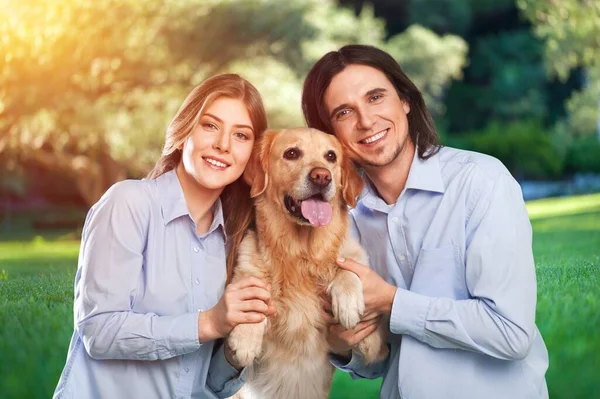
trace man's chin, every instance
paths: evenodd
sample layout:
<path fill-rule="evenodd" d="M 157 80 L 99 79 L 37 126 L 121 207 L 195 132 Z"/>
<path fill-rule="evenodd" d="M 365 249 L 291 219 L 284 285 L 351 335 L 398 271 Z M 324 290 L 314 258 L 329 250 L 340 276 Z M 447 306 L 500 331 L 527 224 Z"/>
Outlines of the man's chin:
<path fill-rule="evenodd" d="M 402 151 L 402 147 L 398 146 L 393 153 L 382 153 L 367 157 L 363 157 L 358 162 L 362 167 L 383 168 L 392 165 L 399 158 Z"/>

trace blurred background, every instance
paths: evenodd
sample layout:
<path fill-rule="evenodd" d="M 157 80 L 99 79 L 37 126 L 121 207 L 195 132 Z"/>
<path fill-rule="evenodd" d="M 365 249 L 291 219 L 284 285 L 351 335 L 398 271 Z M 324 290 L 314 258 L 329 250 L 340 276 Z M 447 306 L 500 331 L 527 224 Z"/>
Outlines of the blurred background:
<path fill-rule="evenodd" d="M 487 153 L 500 159 L 522 185 L 525 200 L 600 192 L 600 0 L 296 0 L 0 0 L 0 303 L 0 354 L 0 397 L 49 397 L 59 376 L 72 328 L 72 287 L 79 235 L 85 213 L 115 181 L 145 176 L 159 156 L 167 124 L 191 89 L 203 79 L 220 72 L 238 72 L 255 84 L 265 100 L 271 128 L 304 125 L 300 107 L 301 84 L 309 69 L 324 53 L 349 43 L 371 44 L 388 51 L 423 92 L 444 144 Z M 577 231 L 587 231 L 586 281 L 598 282 L 598 213 L 577 223 Z M 600 210 L 600 197 L 588 196 L 584 201 L 542 209 Z M 339 397 L 374 397 L 377 382 L 365 396 L 352 387 Z M 569 392 L 569 379 L 553 384 L 551 392 Z M 581 396 L 556 394 L 556 397 L 583 397 L 597 388 L 589 379 Z M 585 354 L 598 343 L 590 338 L 580 350 Z M 598 355 L 584 364 L 599 369 Z M 573 337 L 560 333 L 555 344 Z M 599 306 L 598 296 L 589 294 L 594 306 Z M 581 319 L 589 324 L 591 312 Z"/>
<path fill-rule="evenodd" d="M 11 229 L 10 212 L 53 205 L 90 207 L 111 184 L 126 177 L 142 177 L 160 154 L 166 125 L 192 87 L 213 74 L 226 71 L 240 72 L 258 87 L 266 102 L 271 127 L 303 125 L 299 100 L 302 82 L 309 68 L 322 54 L 348 43 L 366 43 L 381 47 L 394 56 L 423 93 L 445 144 L 480 151 L 498 157 L 522 184 L 527 199 L 600 189 L 600 9 L 599 0 L 392 0 L 288 1 L 266 0 L 102 0 L 0 0 L 0 203 L 5 216 L 0 228 Z"/>

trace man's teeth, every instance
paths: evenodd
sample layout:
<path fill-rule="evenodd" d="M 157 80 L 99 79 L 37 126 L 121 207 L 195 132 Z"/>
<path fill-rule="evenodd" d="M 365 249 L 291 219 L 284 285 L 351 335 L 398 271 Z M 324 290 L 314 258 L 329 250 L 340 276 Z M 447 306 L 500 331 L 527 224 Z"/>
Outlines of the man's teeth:
<path fill-rule="evenodd" d="M 362 143 L 369 144 L 374 142 L 378 140 L 384 136 L 387 132 L 387 129 L 379 133 L 361 141 Z"/>
<path fill-rule="evenodd" d="M 229 166 L 223 163 L 210 158 L 205 158 L 206 161 L 211 164 L 218 167 L 224 168 Z"/>

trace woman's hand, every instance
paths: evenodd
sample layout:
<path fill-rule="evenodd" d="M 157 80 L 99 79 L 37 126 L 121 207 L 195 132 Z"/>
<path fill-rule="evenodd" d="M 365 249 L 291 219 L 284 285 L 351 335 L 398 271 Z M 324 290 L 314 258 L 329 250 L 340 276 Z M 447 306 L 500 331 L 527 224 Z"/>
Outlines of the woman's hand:
<path fill-rule="evenodd" d="M 244 323 L 257 323 L 263 321 L 266 317 L 275 314 L 275 309 L 271 301 L 270 287 L 263 281 L 255 277 L 247 277 L 235 283 L 230 284 L 226 287 L 223 295 L 215 307 L 206 312 L 201 312 L 198 320 L 199 340 L 201 343 L 225 337 L 236 325 Z"/>

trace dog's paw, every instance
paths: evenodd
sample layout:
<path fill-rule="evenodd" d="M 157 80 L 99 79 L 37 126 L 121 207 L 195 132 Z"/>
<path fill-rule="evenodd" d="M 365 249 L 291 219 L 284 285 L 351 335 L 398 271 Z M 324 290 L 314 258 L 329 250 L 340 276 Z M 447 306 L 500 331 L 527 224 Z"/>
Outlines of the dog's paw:
<path fill-rule="evenodd" d="M 266 320 L 260 323 L 250 324 L 239 324 L 233 329 L 227 339 L 228 344 L 235 362 L 242 367 L 249 367 L 261 353 Z"/>
<path fill-rule="evenodd" d="M 386 340 L 386 336 L 385 329 L 380 325 L 378 329 L 360 341 L 357 347 L 358 351 L 362 354 L 366 365 L 383 360 L 388 356 L 389 350 Z"/>
<path fill-rule="evenodd" d="M 331 297 L 332 309 L 333 315 L 344 328 L 349 329 L 354 328 L 360 321 L 361 317 L 364 312 L 364 301 L 362 291 L 362 284 L 359 278 L 356 274 L 349 272 L 342 272 L 333 280 L 328 288 L 328 291 Z"/>

